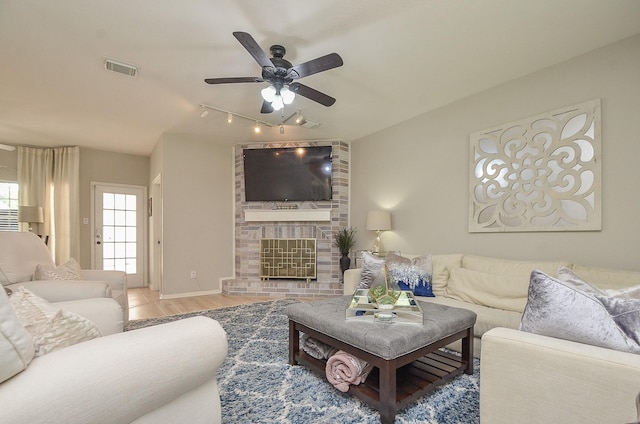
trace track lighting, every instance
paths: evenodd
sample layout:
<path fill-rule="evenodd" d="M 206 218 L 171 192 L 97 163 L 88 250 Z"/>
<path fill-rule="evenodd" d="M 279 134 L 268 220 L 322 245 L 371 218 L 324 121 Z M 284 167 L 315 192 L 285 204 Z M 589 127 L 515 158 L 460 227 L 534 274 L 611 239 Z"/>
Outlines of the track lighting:
<path fill-rule="evenodd" d="M 284 127 L 285 126 L 281 124 L 279 130 L 280 134 L 284 134 L 285 130 Z"/>
<path fill-rule="evenodd" d="M 296 111 L 296 118 L 295 120 L 296 124 L 301 125 L 303 125 L 306 121 L 303 115 L 298 111 L 297 113 Z"/>
<path fill-rule="evenodd" d="M 254 132 L 259 134 L 261 131 L 260 126 L 273 127 L 277 125 L 269 122 L 260 120 L 244 115 L 219 108 L 210 105 L 204 104 L 200 104 L 202 111 L 200 115 L 203 118 L 207 116 L 210 111 L 216 111 L 227 114 L 227 122 L 232 123 L 234 117 L 240 118 L 251 121 L 255 123 Z"/>

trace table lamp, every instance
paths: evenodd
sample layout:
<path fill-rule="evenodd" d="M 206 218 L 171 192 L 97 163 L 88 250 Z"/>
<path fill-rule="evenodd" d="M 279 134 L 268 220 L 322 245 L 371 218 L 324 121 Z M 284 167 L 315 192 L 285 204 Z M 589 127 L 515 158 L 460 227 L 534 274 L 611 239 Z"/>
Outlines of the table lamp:
<path fill-rule="evenodd" d="M 382 231 L 389 230 L 391 229 L 391 220 L 389 211 L 379 210 L 373 210 L 368 212 L 367 217 L 366 225 L 366 229 L 369 230 L 376 231 L 376 238 L 374 241 L 372 249 L 372 253 L 379 254 L 384 251 L 384 250 L 380 236 Z"/>
<path fill-rule="evenodd" d="M 35 224 L 44 223 L 44 215 L 43 208 L 38 206 L 19 206 L 18 217 L 18 222 L 25 222 L 29 223 L 29 231 L 32 232 L 32 224 L 37 223 Z"/>

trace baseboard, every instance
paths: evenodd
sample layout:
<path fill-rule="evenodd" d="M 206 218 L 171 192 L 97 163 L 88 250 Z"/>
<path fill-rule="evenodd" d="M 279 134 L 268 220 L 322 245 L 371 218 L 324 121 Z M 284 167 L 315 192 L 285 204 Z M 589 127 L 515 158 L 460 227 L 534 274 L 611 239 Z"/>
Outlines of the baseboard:
<path fill-rule="evenodd" d="M 216 294 L 220 294 L 223 292 L 220 290 L 210 290 L 208 291 L 188 292 L 184 293 L 172 294 L 162 294 L 160 295 L 160 299 L 173 299 L 187 297 L 201 296 L 206 295 Z"/>

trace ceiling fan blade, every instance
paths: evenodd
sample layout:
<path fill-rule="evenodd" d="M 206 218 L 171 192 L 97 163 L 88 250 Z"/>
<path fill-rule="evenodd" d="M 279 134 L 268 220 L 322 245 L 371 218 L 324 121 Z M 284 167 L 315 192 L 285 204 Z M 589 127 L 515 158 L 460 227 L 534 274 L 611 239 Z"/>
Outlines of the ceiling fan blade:
<path fill-rule="evenodd" d="M 272 107 L 270 102 L 268 102 L 265 100 L 263 100 L 263 103 L 261 108 L 260 113 L 266 114 L 271 113 L 274 111 L 273 107 Z"/>
<path fill-rule="evenodd" d="M 298 74 L 297 76 L 291 75 L 294 79 L 308 76 L 320 72 L 342 66 L 343 64 L 342 58 L 336 53 L 332 53 L 327 55 L 326 55 L 304 63 L 292 67 L 291 70 Z"/>
<path fill-rule="evenodd" d="M 336 101 L 336 99 L 328 95 L 318 91 L 305 85 L 298 83 L 289 83 L 289 89 L 297 94 L 319 103 L 327 107 L 332 106 Z"/>
<path fill-rule="evenodd" d="M 203 81 L 209 84 L 217 84 L 238 83 L 245 83 L 262 82 L 263 80 L 262 78 L 254 77 L 226 77 L 224 78 L 208 78 Z"/>
<path fill-rule="evenodd" d="M 262 67 L 273 67 L 273 64 L 265 51 L 262 49 L 251 35 L 245 32 L 238 32 L 232 32 L 235 37 L 245 48 L 258 63 Z"/>

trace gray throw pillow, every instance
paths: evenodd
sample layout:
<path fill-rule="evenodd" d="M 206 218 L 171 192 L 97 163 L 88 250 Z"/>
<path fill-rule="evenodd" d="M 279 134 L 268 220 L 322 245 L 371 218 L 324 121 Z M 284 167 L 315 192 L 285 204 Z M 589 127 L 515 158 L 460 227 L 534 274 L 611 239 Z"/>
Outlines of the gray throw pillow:
<path fill-rule="evenodd" d="M 578 280 L 567 282 L 551 277 L 536 269 L 531 275 L 527 304 L 523 314 L 520 327 L 522 331 L 633 353 L 640 353 L 640 346 L 638 334 L 640 330 L 640 300 L 630 299 L 611 298 L 598 289 L 583 281 Z"/>
<path fill-rule="evenodd" d="M 362 259 L 363 263 L 361 275 L 361 280 L 357 288 L 358 289 L 369 289 L 385 263 L 385 259 L 374 255 L 368 252 L 362 252 Z"/>

